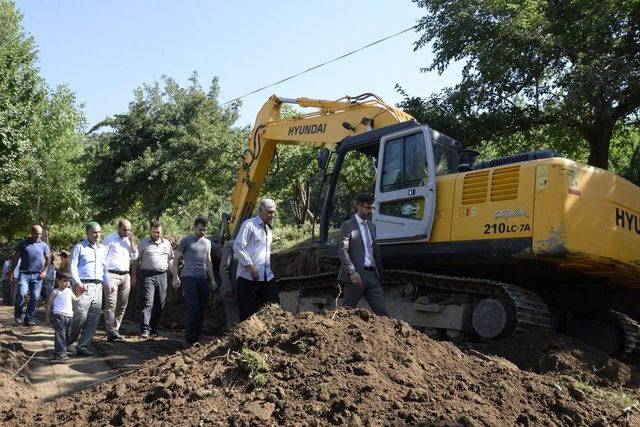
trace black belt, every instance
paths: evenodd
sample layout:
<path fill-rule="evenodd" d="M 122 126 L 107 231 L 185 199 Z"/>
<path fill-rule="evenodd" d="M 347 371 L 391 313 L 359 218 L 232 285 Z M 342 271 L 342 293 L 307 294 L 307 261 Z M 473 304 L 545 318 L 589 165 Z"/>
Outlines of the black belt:
<path fill-rule="evenodd" d="M 364 270 L 367 271 L 376 271 L 375 267 L 373 266 L 364 266 Z"/>
<path fill-rule="evenodd" d="M 160 271 L 156 270 L 140 270 L 144 273 L 142 274 L 151 275 L 158 275 L 167 273 L 167 270 Z"/>
<path fill-rule="evenodd" d="M 120 275 L 124 275 L 129 274 L 129 271 L 112 270 L 108 270 L 109 273 Z"/>
<path fill-rule="evenodd" d="M 80 282 L 83 283 L 89 283 L 98 284 L 102 283 L 102 280 L 94 279 L 80 279 Z"/>

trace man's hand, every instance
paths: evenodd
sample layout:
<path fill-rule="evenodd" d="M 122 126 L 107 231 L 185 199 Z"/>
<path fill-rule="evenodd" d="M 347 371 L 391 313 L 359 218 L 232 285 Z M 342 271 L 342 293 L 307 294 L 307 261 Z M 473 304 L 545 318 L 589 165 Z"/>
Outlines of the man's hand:
<path fill-rule="evenodd" d="M 178 276 L 176 274 L 173 279 L 172 286 L 174 289 L 178 289 L 181 285 L 181 282 Z"/>
<path fill-rule="evenodd" d="M 350 278 L 352 284 L 356 286 L 362 286 L 362 281 L 360 276 L 359 273 L 355 272 L 354 272 L 349 275 L 349 279 Z"/>
<path fill-rule="evenodd" d="M 210 291 L 213 292 L 217 289 L 217 285 L 214 279 L 211 279 L 210 284 Z"/>
<path fill-rule="evenodd" d="M 9 285 L 13 285 L 14 279 L 13 272 L 11 272 L 9 276 L 9 277 L 8 281 Z"/>
<path fill-rule="evenodd" d="M 79 294 L 81 294 L 85 292 L 86 291 L 86 287 L 83 283 L 79 282 L 78 282 L 76 287 L 78 291 Z"/>
<path fill-rule="evenodd" d="M 42 271 L 39 275 L 39 279 L 42 280 L 44 280 L 46 276 L 46 271 Z"/>
<path fill-rule="evenodd" d="M 252 278 L 252 280 L 257 281 L 259 281 L 260 277 L 258 269 L 253 265 L 248 265 L 247 267 Z"/>
<path fill-rule="evenodd" d="M 107 289 L 110 294 L 115 292 L 116 290 L 115 286 L 110 284 L 108 286 L 107 284 Z"/>

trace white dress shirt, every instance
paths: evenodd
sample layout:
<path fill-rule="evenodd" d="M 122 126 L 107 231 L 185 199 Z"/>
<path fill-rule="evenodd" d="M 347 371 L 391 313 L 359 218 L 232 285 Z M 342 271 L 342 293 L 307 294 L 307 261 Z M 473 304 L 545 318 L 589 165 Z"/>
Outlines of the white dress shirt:
<path fill-rule="evenodd" d="M 270 255 L 272 240 L 272 233 L 270 227 L 265 225 L 263 221 L 258 215 L 245 221 L 241 226 L 233 245 L 233 249 L 238 258 L 237 277 L 242 277 L 253 282 L 248 266 L 252 265 L 256 267 L 260 276 L 260 281 L 264 280 L 268 281 L 275 278 L 270 266 Z"/>
<path fill-rule="evenodd" d="M 364 266 L 367 267 L 372 267 L 372 256 L 371 252 L 372 248 L 372 239 L 368 225 L 364 220 L 360 218 L 356 212 L 355 217 L 358 223 L 361 235 L 363 240 L 363 244 L 365 249 Z"/>
<path fill-rule="evenodd" d="M 131 253 L 131 247 L 128 237 L 123 238 L 119 236 L 118 231 L 112 233 L 105 237 L 103 243 L 107 248 L 107 257 L 106 261 L 107 269 L 112 270 L 125 271 L 129 271 L 130 267 L 130 261 L 137 259 L 137 251 Z"/>

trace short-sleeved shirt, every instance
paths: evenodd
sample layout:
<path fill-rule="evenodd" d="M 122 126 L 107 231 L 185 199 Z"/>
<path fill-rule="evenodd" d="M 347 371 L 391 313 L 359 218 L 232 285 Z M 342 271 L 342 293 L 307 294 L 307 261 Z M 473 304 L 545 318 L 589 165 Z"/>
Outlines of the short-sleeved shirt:
<path fill-rule="evenodd" d="M 152 241 L 150 237 L 143 238 L 138 245 L 138 258 L 139 268 L 143 270 L 160 271 L 166 271 L 168 268 L 168 261 L 174 257 L 173 249 L 170 242 L 166 239 L 162 238 L 155 242 Z"/>
<path fill-rule="evenodd" d="M 20 253 L 21 264 L 20 269 L 21 272 L 36 272 L 40 273 L 42 271 L 44 264 L 44 257 L 50 257 L 50 250 L 48 245 L 40 240 L 32 242 L 28 239 L 23 239 L 18 245 L 16 252 Z"/>
<path fill-rule="evenodd" d="M 208 256 L 211 250 L 211 241 L 204 237 L 199 239 L 193 235 L 188 235 L 181 240 L 177 251 L 183 254 L 185 260 L 181 275 L 185 277 L 208 278 L 206 267 Z"/>

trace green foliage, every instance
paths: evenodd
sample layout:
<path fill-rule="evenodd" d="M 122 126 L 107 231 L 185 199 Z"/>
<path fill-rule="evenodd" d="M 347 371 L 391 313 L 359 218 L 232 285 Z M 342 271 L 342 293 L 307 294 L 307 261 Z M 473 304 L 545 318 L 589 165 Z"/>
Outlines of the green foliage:
<path fill-rule="evenodd" d="M 619 392 L 610 390 L 602 389 L 593 386 L 587 383 L 571 379 L 572 383 L 571 386 L 583 393 L 587 397 L 592 400 L 601 399 L 611 402 L 621 408 L 625 408 L 629 406 L 638 404 L 638 400 L 622 391 Z"/>
<path fill-rule="evenodd" d="M 88 174 L 87 183 L 91 190 L 93 205 L 99 207 L 96 216 L 101 219 L 112 219 L 136 210 L 145 213 L 147 220 L 169 214 L 183 230 L 188 230 L 194 218 L 202 214 L 218 219 L 221 208 L 225 208 L 232 189 L 231 185 L 238 163 L 238 154 L 245 142 L 247 130 L 231 127 L 238 118 L 237 105 L 222 108 L 218 101 L 219 89 L 217 79 L 213 79 L 207 92 L 202 89 L 194 72 L 188 87 L 182 88 L 171 78 L 164 76 L 161 82 L 142 86 L 136 90 L 128 112 L 106 119 L 92 130 L 88 161 L 93 165 Z"/>
<path fill-rule="evenodd" d="M 266 354 L 259 353 L 248 348 L 245 347 L 241 350 L 240 355 L 239 364 L 242 369 L 247 375 L 252 384 L 257 388 L 260 388 L 265 386 L 267 382 L 267 378 L 265 374 L 269 372 L 270 368 Z"/>
<path fill-rule="evenodd" d="M 278 251 L 292 247 L 304 241 L 308 240 L 311 235 L 310 224 L 306 224 L 302 226 L 297 226 L 293 224 L 283 224 L 279 219 L 274 222 L 274 229 L 272 247 L 272 251 Z"/>
<path fill-rule="evenodd" d="M 402 359 L 403 366 L 404 365 L 408 367 L 415 362 L 415 356 L 413 353 L 409 352 L 405 353 Z"/>
<path fill-rule="evenodd" d="M 6 213 L 21 203 L 21 196 L 27 187 L 28 171 L 24 163 L 24 157 L 32 154 L 32 145 L 46 92 L 36 66 L 37 55 L 33 38 L 24 34 L 21 23 L 22 17 L 12 0 L 0 0 L 0 189 L 0 216 L 5 217 Z"/>
<path fill-rule="evenodd" d="M 401 105 L 421 120 L 472 146 L 484 140 L 494 140 L 541 129 L 550 134 L 562 133 L 570 144 L 580 144 L 575 136 L 585 141 L 589 151 L 587 163 L 604 168 L 609 167 L 609 148 L 613 131 L 616 125 L 630 120 L 640 107 L 640 44 L 636 43 L 640 16 L 636 2 L 582 0 L 570 2 L 543 2 L 507 0 L 488 2 L 473 1 L 413 0 L 428 13 L 420 20 L 419 27 L 422 34 L 414 47 L 432 46 L 435 56 L 433 61 L 426 69 L 442 72 L 453 60 L 465 62 L 461 83 L 427 99 L 406 96 Z"/>
<path fill-rule="evenodd" d="M 0 226 L 0 235 L 9 239 L 17 235 L 27 234 L 31 224 L 41 223 L 52 241 L 60 243 L 74 233 L 66 229 L 67 225 L 84 220 L 86 212 L 85 197 L 82 187 L 84 172 L 79 160 L 83 152 L 83 133 L 84 117 L 73 93 L 64 84 L 52 92 L 48 90 L 35 65 L 37 59 L 34 40 L 24 34 L 21 25 L 21 16 L 11 1 L 0 0 L 0 165 L 0 217 L 4 218 Z"/>

